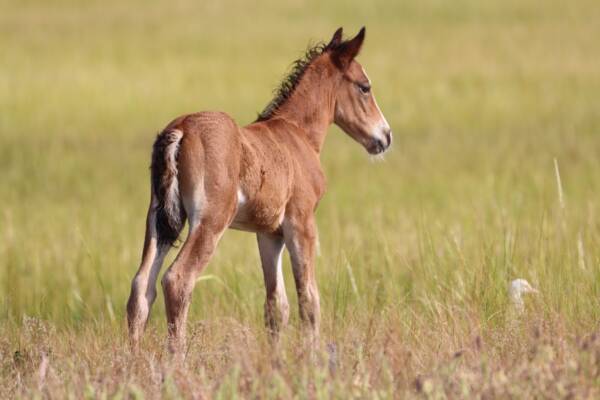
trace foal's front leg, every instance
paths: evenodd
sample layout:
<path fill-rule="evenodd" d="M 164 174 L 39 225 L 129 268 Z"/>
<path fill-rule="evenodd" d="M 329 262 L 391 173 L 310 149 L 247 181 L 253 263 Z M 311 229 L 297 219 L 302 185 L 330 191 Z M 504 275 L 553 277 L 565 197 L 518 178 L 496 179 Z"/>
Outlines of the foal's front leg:
<path fill-rule="evenodd" d="M 282 265 L 282 255 L 284 244 L 283 236 L 274 234 L 258 233 L 257 238 L 263 272 L 266 291 L 265 312 L 265 323 L 270 335 L 270 337 L 274 344 L 278 343 L 280 330 L 287 324 L 289 316 L 289 306 L 283 278 Z"/>
<path fill-rule="evenodd" d="M 291 217 L 284 222 L 284 233 L 285 243 L 290 255 L 298 298 L 300 317 L 305 327 L 308 328 L 309 341 L 312 348 L 316 347 L 318 342 L 320 315 L 319 295 L 315 275 L 315 257 L 317 242 L 317 229 L 313 214 L 307 217 Z"/>

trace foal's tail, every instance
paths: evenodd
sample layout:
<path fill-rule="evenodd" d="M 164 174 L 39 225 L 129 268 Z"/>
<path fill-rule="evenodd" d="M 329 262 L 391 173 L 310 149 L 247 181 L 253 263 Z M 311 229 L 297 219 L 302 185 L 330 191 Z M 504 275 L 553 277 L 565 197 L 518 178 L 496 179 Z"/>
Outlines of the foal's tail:
<path fill-rule="evenodd" d="M 177 239 L 182 229 L 185 222 L 185 213 L 179 192 L 177 160 L 180 142 L 183 135 L 182 130 L 165 130 L 158 135 L 153 146 L 151 169 L 151 180 L 153 193 L 158 203 L 156 207 L 156 226 L 159 245 L 172 245 Z"/>

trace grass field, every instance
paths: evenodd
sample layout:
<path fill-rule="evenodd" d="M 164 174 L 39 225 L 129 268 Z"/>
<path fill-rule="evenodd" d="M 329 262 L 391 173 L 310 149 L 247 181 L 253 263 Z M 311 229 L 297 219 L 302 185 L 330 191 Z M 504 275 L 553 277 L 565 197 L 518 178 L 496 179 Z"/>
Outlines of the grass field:
<path fill-rule="evenodd" d="M 411 397 L 592 398 L 600 396 L 600 6 L 594 1 L 376 1 L 293 1 L 256 5 L 243 1 L 0 1 L 0 278 L 0 398 L 234 398 L 398 398 Z M 166 327 L 162 295 L 157 299 L 140 355 L 128 351 L 125 321 L 125 303 L 141 251 L 149 187 L 149 154 L 154 135 L 178 114 L 201 110 L 227 110 L 240 124 L 252 122 L 291 63 L 310 43 L 328 39 L 339 25 L 352 35 L 365 24 L 368 36 L 360 59 L 370 76 L 381 107 L 394 131 L 395 143 L 385 162 L 371 163 L 363 148 L 332 126 L 322 156 L 329 189 L 318 210 L 321 250 L 317 263 L 322 316 L 322 353 L 315 362 L 301 352 L 295 297 L 288 261 L 284 262 L 292 315 L 277 361 L 271 357 L 263 328 L 264 288 L 253 234 L 226 232 L 215 257 L 194 292 L 189 323 L 190 346 L 184 366 L 172 362 L 165 347 Z M 541 293 L 527 297 L 525 314 L 515 317 L 506 289 L 514 278 L 527 278 Z"/>

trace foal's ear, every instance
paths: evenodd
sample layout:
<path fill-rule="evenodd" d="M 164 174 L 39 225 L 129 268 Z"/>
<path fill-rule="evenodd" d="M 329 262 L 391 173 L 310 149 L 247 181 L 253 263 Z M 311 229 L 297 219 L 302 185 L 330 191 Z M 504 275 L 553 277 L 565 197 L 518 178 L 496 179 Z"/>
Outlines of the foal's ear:
<path fill-rule="evenodd" d="M 340 45 L 342 38 L 343 32 L 343 28 L 339 27 L 335 32 L 332 38 L 327 46 L 327 48 L 331 49 L 335 48 Z"/>
<path fill-rule="evenodd" d="M 343 42 L 335 49 L 333 54 L 333 58 L 337 65 L 343 70 L 349 67 L 351 62 L 359 53 L 365 38 L 365 27 L 362 27 L 358 34 L 353 38 L 347 41 Z"/>

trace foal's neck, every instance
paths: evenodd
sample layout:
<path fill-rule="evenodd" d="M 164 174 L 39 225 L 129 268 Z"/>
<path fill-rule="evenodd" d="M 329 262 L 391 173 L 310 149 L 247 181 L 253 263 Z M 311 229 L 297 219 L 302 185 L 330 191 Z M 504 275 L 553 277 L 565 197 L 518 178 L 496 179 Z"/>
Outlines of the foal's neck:
<path fill-rule="evenodd" d="M 333 123 L 335 102 L 334 93 L 335 76 L 333 71 L 321 62 L 316 59 L 313 65 L 309 66 L 292 94 L 277 112 L 277 116 L 297 125 L 315 151 L 320 154 L 328 128 Z"/>

